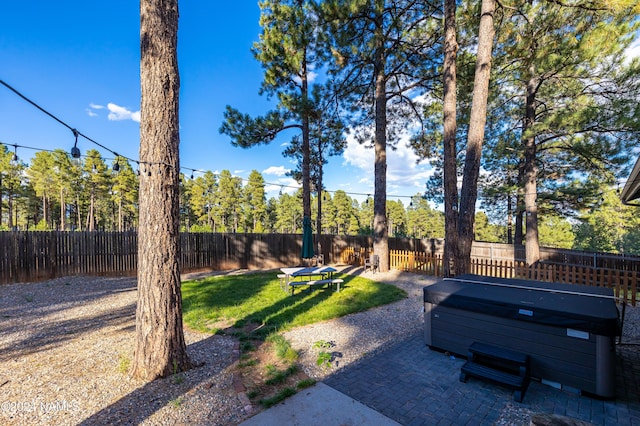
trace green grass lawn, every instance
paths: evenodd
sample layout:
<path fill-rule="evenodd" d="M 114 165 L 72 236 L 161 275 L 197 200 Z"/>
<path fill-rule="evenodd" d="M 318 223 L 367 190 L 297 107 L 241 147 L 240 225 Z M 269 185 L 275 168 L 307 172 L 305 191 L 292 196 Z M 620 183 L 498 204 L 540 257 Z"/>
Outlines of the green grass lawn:
<path fill-rule="evenodd" d="M 343 316 L 393 302 L 407 297 L 406 292 L 392 285 L 376 282 L 365 278 L 336 273 L 335 277 L 344 279 L 340 293 L 323 287 L 312 287 L 310 292 L 304 286 L 292 296 L 281 289 L 276 272 L 226 276 L 217 276 L 195 281 L 182 282 L 183 308 L 183 319 L 189 327 L 197 330 L 214 333 L 227 326 L 242 327 L 250 322 L 262 325 L 258 332 L 263 338 L 273 332 L 279 332 L 295 327 Z"/>

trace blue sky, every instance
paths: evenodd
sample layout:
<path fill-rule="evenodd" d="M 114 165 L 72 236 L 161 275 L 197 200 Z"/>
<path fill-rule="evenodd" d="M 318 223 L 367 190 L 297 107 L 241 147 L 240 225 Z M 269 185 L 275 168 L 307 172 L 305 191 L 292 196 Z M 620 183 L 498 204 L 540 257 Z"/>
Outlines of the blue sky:
<path fill-rule="evenodd" d="M 139 85 L 139 2 L 132 0 L 113 0 L 109 2 L 79 1 L 4 2 L 0 17 L 0 78 L 62 120 L 91 138 L 124 156 L 138 159 L 140 90 Z M 283 146 L 293 135 L 285 135 L 268 145 L 247 149 L 233 147 L 228 137 L 218 133 L 226 104 L 252 115 L 264 114 L 273 104 L 258 93 L 263 75 L 261 66 L 253 57 L 250 48 L 260 35 L 258 3 L 252 0 L 232 1 L 180 1 L 179 37 L 181 160 L 182 167 L 217 172 L 226 169 L 245 179 L 254 168 L 262 173 L 267 182 L 279 185 L 298 186 L 283 173 L 294 167 L 289 158 L 282 158 Z M 75 141 L 70 131 L 0 85 L 0 142 L 44 149 L 70 149 Z M 373 151 L 351 141 L 343 157 L 331 157 L 325 171 L 325 187 L 331 191 L 342 189 L 361 201 L 365 198 L 354 193 L 373 194 Z M 427 164 L 416 164 L 416 157 L 401 145 L 397 151 L 388 151 L 388 198 L 408 205 L 409 199 L 396 196 L 411 196 L 424 190 L 424 183 L 430 172 Z M 112 155 L 80 137 L 78 146 L 83 153 L 92 148 L 100 150 L 105 158 Z M 18 156 L 28 163 L 36 151 L 18 148 Z M 271 186 L 267 195 L 275 197 L 282 187 Z"/>

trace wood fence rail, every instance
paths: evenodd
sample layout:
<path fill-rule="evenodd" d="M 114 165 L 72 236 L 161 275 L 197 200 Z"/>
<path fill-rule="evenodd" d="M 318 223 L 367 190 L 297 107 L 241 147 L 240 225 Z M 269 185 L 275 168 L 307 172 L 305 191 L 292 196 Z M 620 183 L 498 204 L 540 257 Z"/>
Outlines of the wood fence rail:
<path fill-rule="evenodd" d="M 8 231 L 0 233 L 0 284 L 36 281 L 65 276 L 83 275 L 134 276 L 137 271 L 137 232 L 125 232 Z M 269 269 L 300 264 L 302 234 L 237 234 L 215 233 L 181 233 L 181 271 L 247 269 Z M 338 263 L 347 247 L 372 247 L 372 237 L 323 235 L 319 242 L 315 240 L 315 247 L 319 244 L 326 263 Z"/>
<path fill-rule="evenodd" d="M 61 232 L 8 231 L 0 233 L 0 284 L 34 281 L 73 275 L 135 275 L 137 270 L 137 232 Z M 472 249 L 472 273 L 501 277 L 515 277 L 610 287 L 615 289 L 616 295 L 636 304 L 640 268 L 640 257 L 593 254 L 594 260 L 588 264 L 599 265 L 597 269 L 580 263 L 571 265 L 566 262 L 572 255 L 563 250 L 561 262 L 555 263 L 550 258 L 529 268 L 516 257 L 513 246 L 474 242 Z M 181 233 L 181 271 L 245 269 L 269 269 L 300 264 L 302 234 L 235 234 L 213 233 Z M 390 268 L 439 276 L 443 273 L 441 253 L 444 241 L 436 239 L 389 238 Z M 327 263 L 339 263 L 363 266 L 365 260 L 372 252 L 373 238 L 368 236 L 323 235 L 315 243 Z"/>
<path fill-rule="evenodd" d="M 479 275 L 506 278 L 516 278 L 552 282 L 612 288 L 617 298 L 635 306 L 638 298 L 638 284 L 640 280 L 640 273 L 636 271 L 629 271 L 605 268 L 595 268 L 579 265 L 549 264 L 539 263 L 529 266 L 524 262 L 520 261 L 498 260 L 471 258 L 471 273 Z M 390 268 L 405 271 L 438 276 L 443 276 L 443 261 L 442 256 L 421 252 L 415 252 L 403 250 L 390 250 Z"/>

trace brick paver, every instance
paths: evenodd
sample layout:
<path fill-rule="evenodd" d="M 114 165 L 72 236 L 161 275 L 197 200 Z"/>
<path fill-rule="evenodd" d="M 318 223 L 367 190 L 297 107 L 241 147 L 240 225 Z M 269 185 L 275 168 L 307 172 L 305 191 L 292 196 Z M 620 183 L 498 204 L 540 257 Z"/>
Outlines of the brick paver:
<path fill-rule="evenodd" d="M 507 388 L 471 378 L 465 383 L 459 382 L 459 373 L 464 360 L 450 357 L 443 353 L 430 350 L 425 344 L 421 332 L 409 338 L 364 359 L 358 363 L 339 371 L 323 382 L 404 425 L 492 425 L 497 421 L 508 404 L 524 407 L 535 413 L 550 413 L 571 417 L 598 425 L 631 425 L 640 426 L 640 352 L 627 346 L 618 346 L 617 383 L 617 399 L 605 401 L 560 390 L 532 381 L 521 404 L 513 401 L 512 392 Z"/>

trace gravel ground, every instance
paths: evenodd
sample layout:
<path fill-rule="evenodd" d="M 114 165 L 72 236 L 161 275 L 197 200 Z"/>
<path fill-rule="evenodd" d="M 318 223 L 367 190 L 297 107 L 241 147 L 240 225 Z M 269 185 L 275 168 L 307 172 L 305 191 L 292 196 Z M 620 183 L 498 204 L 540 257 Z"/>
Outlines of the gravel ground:
<path fill-rule="evenodd" d="M 250 405 L 234 374 L 234 364 L 238 358 L 238 343 L 229 336 L 213 336 L 186 330 L 185 335 L 192 360 L 202 366 L 185 373 L 148 383 L 133 380 L 124 372 L 133 355 L 135 326 L 136 280 L 132 278 L 68 277 L 37 283 L 3 285 L 0 291 L 0 425 L 138 424 L 149 425 L 187 424 L 236 425 L 260 409 Z M 409 293 L 407 299 L 361 313 L 292 330 L 284 335 L 301 354 L 300 360 L 306 373 L 318 380 L 374 352 L 403 339 L 422 328 L 422 288 L 436 280 L 431 277 L 393 271 L 363 276 L 397 285 Z M 640 343 L 640 308 L 627 308 L 622 342 Z M 505 409 L 498 424 L 527 424 L 531 413 L 512 404 Z M 330 342 L 333 356 L 331 369 L 316 366 L 318 349 L 313 344 L 320 341 Z"/>
<path fill-rule="evenodd" d="M 394 303 L 332 320 L 297 328 L 291 331 L 283 333 L 285 337 L 300 354 L 300 358 L 307 374 L 315 379 L 320 380 L 351 363 L 375 351 L 380 350 L 413 334 L 423 328 L 423 287 L 438 281 L 434 277 L 405 273 L 398 271 L 391 271 L 386 273 L 362 273 L 360 276 L 396 285 L 407 292 L 408 298 Z M 331 369 L 317 365 L 317 358 L 319 350 L 332 351 Z M 331 346 L 330 350 L 316 347 L 316 342 L 328 342 Z"/>
<path fill-rule="evenodd" d="M 0 309 L 0 424 L 7 425 L 141 424 L 146 425 L 195 424 L 225 425 L 238 423 L 252 412 L 248 399 L 234 390 L 232 365 L 238 356 L 237 342 L 229 337 L 208 335 L 185 330 L 185 336 L 192 361 L 203 366 L 169 378 L 146 383 L 128 378 L 125 368 L 133 356 L 135 325 L 136 279 L 129 278 L 68 277 L 39 283 L 6 285 L 1 288 Z"/>

